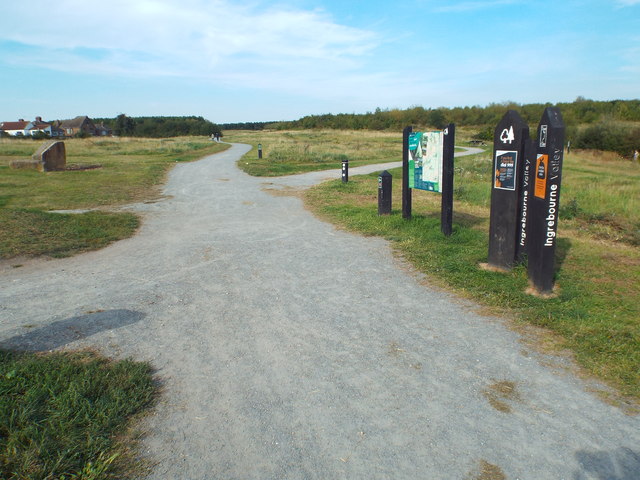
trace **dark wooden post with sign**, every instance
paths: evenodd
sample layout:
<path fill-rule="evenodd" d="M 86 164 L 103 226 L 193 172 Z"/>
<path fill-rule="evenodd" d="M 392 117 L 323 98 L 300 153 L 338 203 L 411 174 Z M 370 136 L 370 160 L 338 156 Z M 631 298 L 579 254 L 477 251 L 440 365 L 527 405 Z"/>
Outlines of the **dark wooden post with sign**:
<path fill-rule="evenodd" d="M 446 236 L 450 236 L 452 232 L 453 200 L 454 174 L 455 124 L 449 124 L 444 131 L 442 183 L 441 214 L 441 231 Z"/>
<path fill-rule="evenodd" d="M 392 208 L 392 176 L 389 172 L 385 170 L 378 176 L 378 215 L 387 215 L 391 214 Z"/>
<path fill-rule="evenodd" d="M 349 165 L 348 159 L 346 159 L 342 161 L 342 182 L 344 183 L 348 183 L 348 171 Z"/>
<path fill-rule="evenodd" d="M 509 110 L 503 117 L 496 127 L 494 134 L 493 164 L 488 261 L 489 265 L 505 270 L 510 270 L 516 261 L 516 247 L 518 232 L 518 215 L 520 200 L 522 162 L 524 146 L 524 142 L 528 137 L 529 128 L 515 110 Z"/>
<path fill-rule="evenodd" d="M 402 160 L 403 164 L 402 197 L 402 216 L 406 219 L 410 219 L 412 215 L 412 202 L 411 189 L 409 186 L 409 137 L 412 132 L 412 126 L 406 126 L 403 131 L 403 156 Z"/>
<path fill-rule="evenodd" d="M 554 279 L 556 240 L 560 199 L 560 192 L 565 128 L 559 108 L 547 107 L 544 112 L 538 128 L 538 138 L 536 144 L 536 159 L 533 174 L 533 194 L 531 198 L 529 214 L 528 271 L 529 278 L 536 290 L 540 293 L 551 293 L 553 289 Z"/>
<path fill-rule="evenodd" d="M 530 214 L 530 200 L 533 193 L 533 170 L 535 165 L 536 153 L 535 143 L 532 139 L 528 138 L 524 141 L 524 149 L 520 198 L 518 218 L 518 226 L 516 250 L 516 263 L 524 263 L 528 250 L 528 240 L 529 232 L 528 221 Z"/>
<path fill-rule="evenodd" d="M 262 145 L 263 144 L 258 144 L 258 159 L 262 159 L 263 158 Z"/>

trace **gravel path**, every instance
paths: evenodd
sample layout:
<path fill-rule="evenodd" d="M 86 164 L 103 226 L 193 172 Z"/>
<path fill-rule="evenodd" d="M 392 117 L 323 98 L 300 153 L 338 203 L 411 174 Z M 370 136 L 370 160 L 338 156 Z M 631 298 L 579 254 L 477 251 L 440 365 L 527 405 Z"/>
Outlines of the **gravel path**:
<path fill-rule="evenodd" d="M 235 162 L 249 147 L 236 144 L 227 151 L 194 163 L 177 165 L 170 175 L 164 201 L 134 207 L 146 216 L 140 234 L 104 249 L 63 260 L 28 262 L 20 268 L 4 268 L 0 272 L 0 345 L 36 351 L 94 346 L 108 355 L 152 361 L 164 386 L 162 400 L 148 421 L 143 453 L 156 465 L 149 479 L 412 479 L 640 479 L 640 420 L 602 402 L 558 360 L 536 353 L 500 319 L 478 315 L 473 306 L 429 287 L 394 258 L 386 241 L 342 232 L 308 214 L 297 197 L 276 195 L 268 190 L 309 185 L 325 177 L 339 178 L 339 171 L 275 179 L 251 178 L 235 168 Z"/>

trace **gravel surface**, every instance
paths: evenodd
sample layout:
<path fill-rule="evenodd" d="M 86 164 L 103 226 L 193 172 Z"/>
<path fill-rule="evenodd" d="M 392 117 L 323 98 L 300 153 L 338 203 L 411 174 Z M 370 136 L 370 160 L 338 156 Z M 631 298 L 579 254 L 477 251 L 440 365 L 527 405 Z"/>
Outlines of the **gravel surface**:
<path fill-rule="evenodd" d="M 170 175 L 162 202 L 132 206 L 146 217 L 139 234 L 102 250 L 60 260 L 25 262 L 19 269 L 6 262 L 0 272 L 0 346 L 35 351 L 93 346 L 108 355 L 151 361 L 163 386 L 162 400 L 147 421 L 143 453 L 155 466 L 149 479 L 599 479 L 640 479 L 640 420 L 602 401 L 558 359 L 537 353 L 501 319 L 479 315 L 473 305 L 430 287 L 393 257 L 387 242 L 339 231 L 305 211 L 299 198 L 273 192 L 312 184 L 326 177 L 339 178 L 338 171 L 279 178 L 253 178 L 239 171 L 234 163 L 250 147 L 237 144 L 227 151 L 194 163 L 177 165 Z"/>

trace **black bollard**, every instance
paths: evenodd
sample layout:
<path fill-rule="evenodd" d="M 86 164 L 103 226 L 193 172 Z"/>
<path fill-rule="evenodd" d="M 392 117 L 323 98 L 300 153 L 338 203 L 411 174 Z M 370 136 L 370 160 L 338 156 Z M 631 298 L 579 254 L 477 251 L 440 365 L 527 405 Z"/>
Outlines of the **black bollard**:
<path fill-rule="evenodd" d="M 342 161 L 342 181 L 343 183 L 347 183 L 348 181 L 348 166 L 349 162 L 348 159 L 346 159 Z"/>
<path fill-rule="evenodd" d="M 530 230 L 528 250 L 528 276 L 538 293 L 547 294 L 552 293 L 554 285 L 555 263 L 555 256 L 557 236 L 558 216 L 560 205 L 560 192 L 564 145 L 565 126 L 559 109 L 554 107 L 546 107 L 538 128 L 538 136 L 536 148 L 536 161 L 532 171 L 533 193 L 531 197 L 528 231 Z"/>
<path fill-rule="evenodd" d="M 378 176 L 378 215 L 387 215 L 391 214 L 392 206 L 392 176 L 389 172 L 385 170 Z"/>
<path fill-rule="evenodd" d="M 260 144 L 258 144 L 258 159 L 262 159 L 263 154 L 262 149 L 262 145 Z"/>
<path fill-rule="evenodd" d="M 413 130 L 411 126 L 408 126 L 403 129 L 403 152 L 402 156 L 403 168 L 402 193 L 402 215 L 404 219 L 410 219 L 412 216 L 412 189 L 410 188 L 409 169 L 409 138 Z"/>

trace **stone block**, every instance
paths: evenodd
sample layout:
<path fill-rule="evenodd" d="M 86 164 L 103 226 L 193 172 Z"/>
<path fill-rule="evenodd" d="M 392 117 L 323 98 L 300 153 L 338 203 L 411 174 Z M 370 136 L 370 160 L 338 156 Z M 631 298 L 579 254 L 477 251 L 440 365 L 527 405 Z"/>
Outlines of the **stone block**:
<path fill-rule="evenodd" d="M 33 154 L 32 159 L 38 162 L 38 170 L 45 172 L 50 171 L 65 170 L 66 162 L 66 151 L 64 141 L 55 140 L 46 142 Z"/>
<path fill-rule="evenodd" d="M 14 160 L 10 162 L 10 168 L 15 169 L 26 169 L 39 170 L 40 162 L 36 160 L 30 159 L 22 159 L 18 160 Z"/>

